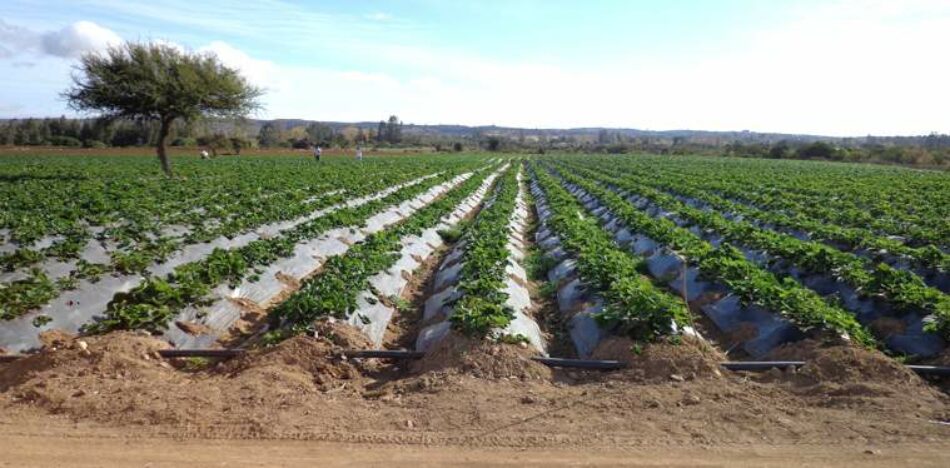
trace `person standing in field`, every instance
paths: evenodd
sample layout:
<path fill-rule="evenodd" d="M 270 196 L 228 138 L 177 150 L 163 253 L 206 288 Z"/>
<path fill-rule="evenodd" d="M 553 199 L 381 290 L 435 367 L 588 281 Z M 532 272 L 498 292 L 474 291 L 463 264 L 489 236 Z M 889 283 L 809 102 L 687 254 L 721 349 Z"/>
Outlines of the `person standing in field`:
<path fill-rule="evenodd" d="M 322 148 L 318 145 L 314 145 L 313 148 L 313 154 L 317 162 L 320 162 L 322 153 Z"/>
<path fill-rule="evenodd" d="M 203 149 L 200 153 L 200 155 L 201 159 L 205 160 L 209 159 L 209 154 L 207 150 Z"/>
<path fill-rule="evenodd" d="M 362 149 L 360 145 L 357 145 L 356 150 L 356 158 L 358 161 L 362 161 L 363 159 L 363 154 Z"/>

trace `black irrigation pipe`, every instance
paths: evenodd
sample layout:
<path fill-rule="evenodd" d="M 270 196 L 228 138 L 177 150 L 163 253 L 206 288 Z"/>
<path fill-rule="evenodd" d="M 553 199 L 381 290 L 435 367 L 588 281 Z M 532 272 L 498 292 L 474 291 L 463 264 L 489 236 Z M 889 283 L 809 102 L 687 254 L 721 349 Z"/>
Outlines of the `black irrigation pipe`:
<path fill-rule="evenodd" d="M 798 367 L 805 365 L 805 361 L 737 361 L 735 362 L 725 362 L 720 364 L 720 366 L 726 369 L 734 371 L 767 371 L 774 368 L 778 368 L 780 369 Z"/>
<path fill-rule="evenodd" d="M 597 370 L 618 370 L 628 367 L 623 362 L 610 360 L 564 359 L 560 358 L 535 357 L 533 360 L 551 367 Z M 243 354 L 247 351 L 243 349 L 169 349 L 157 351 L 162 358 L 183 358 L 192 357 L 215 358 L 232 358 Z M 734 371 L 766 371 L 773 368 L 781 368 L 800 367 L 805 365 L 806 361 L 738 361 L 720 363 L 723 368 Z M 421 359 L 426 353 L 412 351 L 398 350 L 343 350 L 336 354 L 350 358 L 411 359 Z M 950 376 L 950 367 L 946 366 L 912 365 L 906 365 L 907 369 L 923 376 L 933 376 L 946 377 Z M 10 363 L 27 356 L 22 354 L 0 355 L 0 363 Z"/>
<path fill-rule="evenodd" d="M 916 365 L 907 365 L 906 367 L 920 375 L 925 375 L 938 376 L 945 377 L 950 376 L 950 367 L 942 366 Z"/>
<path fill-rule="evenodd" d="M 608 370 L 617 370 L 627 367 L 623 362 L 611 360 L 596 360 L 574 359 L 551 358 L 545 357 L 535 357 L 531 359 L 551 367 L 572 368 L 585 369 Z"/>

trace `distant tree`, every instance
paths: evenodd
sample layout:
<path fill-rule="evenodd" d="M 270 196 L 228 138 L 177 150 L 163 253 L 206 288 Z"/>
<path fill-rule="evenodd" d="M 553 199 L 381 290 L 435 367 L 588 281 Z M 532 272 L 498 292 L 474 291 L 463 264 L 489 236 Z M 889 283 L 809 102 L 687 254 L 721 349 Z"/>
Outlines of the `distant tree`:
<path fill-rule="evenodd" d="M 772 146 L 769 151 L 768 157 L 774 159 L 783 159 L 789 156 L 790 150 L 788 142 L 785 140 L 781 140 Z"/>
<path fill-rule="evenodd" d="M 378 125 L 376 136 L 376 141 L 381 142 L 385 141 L 387 127 L 386 122 L 380 121 Z"/>
<path fill-rule="evenodd" d="M 501 147 L 501 143 L 502 143 L 500 138 L 496 136 L 490 136 L 486 141 L 486 146 L 488 150 L 494 152 L 499 151 Z"/>
<path fill-rule="evenodd" d="M 260 107 L 257 99 L 263 92 L 249 83 L 236 70 L 226 67 L 212 54 L 188 53 L 166 44 L 129 42 L 121 46 L 109 48 L 105 54 L 88 53 L 82 56 L 77 73 L 73 77 L 74 85 L 63 94 L 73 109 L 79 111 L 100 111 L 109 119 L 128 119 L 159 122 L 159 128 L 156 140 L 156 151 L 165 175 L 172 176 L 172 171 L 166 148 L 173 123 L 178 119 L 191 120 L 206 116 L 242 116 Z"/>
<path fill-rule="evenodd" d="M 339 147 L 337 148 L 345 149 L 349 147 L 350 142 L 343 133 L 335 133 L 332 137 L 331 141 L 333 145 Z"/>
<path fill-rule="evenodd" d="M 385 125 L 385 140 L 391 144 L 396 144 L 402 141 L 402 123 L 396 115 L 391 115 Z"/>
<path fill-rule="evenodd" d="M 805 159 L 832 159 L 836 151 L 835 147 L 828 143 L 819 141 L 815 141 L 798 149 L 797 153 L 800 158 Z"/>
<path fill-rule="evenodd" d="M 453 145 L 453 151 L 458 152 L 464 151 L 463 150 L 464 148 L 462 143 L 460 142 L 455 142 Z"/>
<path fill-rule="evenodd" d="M 258 136 L 258 146 L 268 148 L 278 146 L 280 142 L 280 132 L 275 124 L 271 122 L 268 122 L 263 125 L 259 131 Z"/>
<path fill-rule="evenodd" d="M 240 155 L 242 149 L 247 148 L 251 146 L 251 142 L 246 139 L 242 137 L 230 137 L 229 140 L 232 151 L 235 155 Z"/>
<path fill-rule="evenodd" d="M 111 137 L 108 143 L 114 146 L 126 147 L 129 146 L 140 146 L 148 143 L 149 133 L 149 129 L 141 121 L 137 122 L 117 122 L 110 133 Z"/>
<path fill-rule="evenodd" d="M 332 128 L 328 125 L 317 122 L 309 124 L 306 128 L 307 137 L 310 143 L 322 146 L 329 146 L 334 141 L 335 133 Z"/>

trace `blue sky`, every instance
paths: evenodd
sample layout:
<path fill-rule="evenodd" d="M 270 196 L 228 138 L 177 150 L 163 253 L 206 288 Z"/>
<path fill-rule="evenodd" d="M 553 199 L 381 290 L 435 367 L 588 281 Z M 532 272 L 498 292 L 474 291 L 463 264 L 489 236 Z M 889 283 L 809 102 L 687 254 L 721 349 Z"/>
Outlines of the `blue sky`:
<path fill-rule="evenodd" d="M 946 92 L 950 71 L 944 48 L 950 43 L 950 2 L 919 0 L 898 1 L 846 0 L 814 1 L 444 1 L 438 0 L 289 2 L 274 0 L 243 2 L 179 0 L 142 2 L 103 0 L 61 2 L 6 0 L 0 4 L 0 118 L 69 114 L 58 93 L 66 88 L 76 56 L 122 40 L 163 40 L 194 50 L 213 52 L 267 91 L 260 117 L 332 120 L 377 120 L 395 112 L 407 122 L 513 125 L 527 127 L 566 127 L 597 126 L 663 129 L 753 130 L 838 135 L 950 133 L 950 93 Z"/>

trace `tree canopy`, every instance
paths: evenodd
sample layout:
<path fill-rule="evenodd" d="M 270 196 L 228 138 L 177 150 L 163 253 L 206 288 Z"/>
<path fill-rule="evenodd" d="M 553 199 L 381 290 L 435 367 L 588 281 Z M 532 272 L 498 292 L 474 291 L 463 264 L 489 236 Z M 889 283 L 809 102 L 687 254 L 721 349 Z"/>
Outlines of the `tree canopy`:
<path fill-rule="evenodd" d="M 160 123 L 157 153 L 166 174 L 171 175 L 171 168 L 166 152 L 167 141 L 172 124 L 176 119 L 191 120 L 202 117 L 235 117 L 245 115 L 261 107 L 256 99 L 263 93 L 260 89 L 249 84 L 239 72 L 222 64 L 214 54 L 191 53 L 166 44 L 129 42 L 120 46 L 110 48 L 104 53 L 92 53 L 83 55 L 73 77 L 73 86 L 63 94 L 71 108 L 79 111 L 98 111 L 107 119 L 153 120 Z"/>

